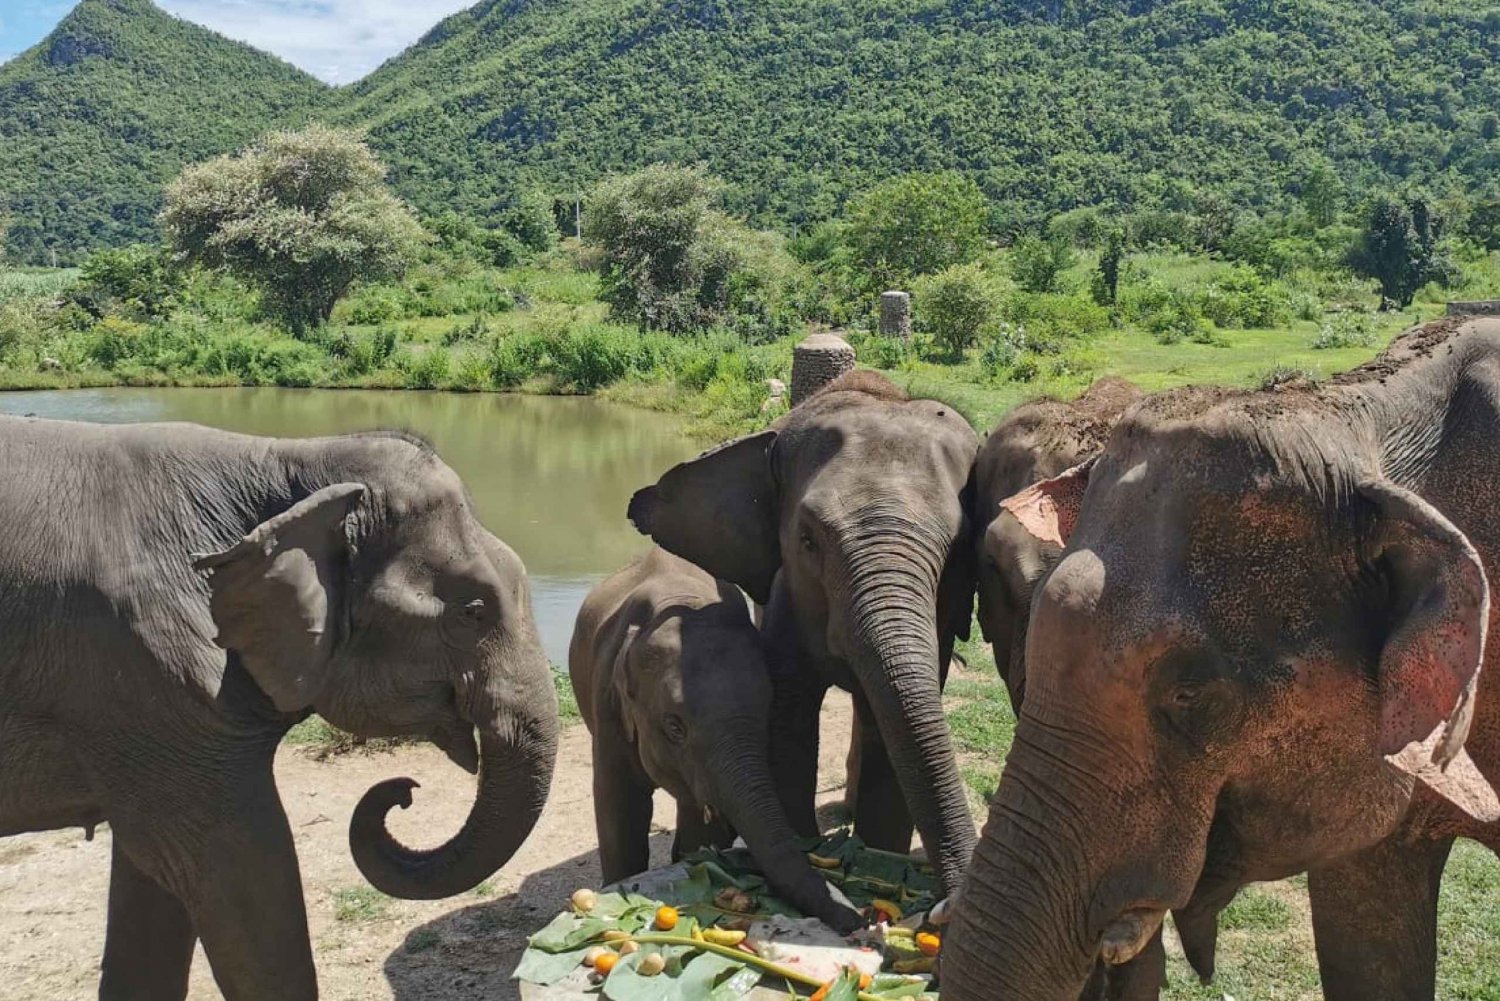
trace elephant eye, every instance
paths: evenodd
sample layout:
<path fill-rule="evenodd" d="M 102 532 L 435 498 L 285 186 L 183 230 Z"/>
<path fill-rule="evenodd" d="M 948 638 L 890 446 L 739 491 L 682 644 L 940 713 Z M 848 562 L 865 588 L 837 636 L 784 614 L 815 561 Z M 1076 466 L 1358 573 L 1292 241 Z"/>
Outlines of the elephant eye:
<path fill-rule="evenodd" d="M 800 536 L 799 540 L 801 547 L 805 552 L 812 553 L 816 551 L 816 543 L 809 533 L 803 532 Z"/>
<path fill-rule="evenodd" d="M 464 605 L 460 611 L 461 616 L 468 622 L 474 625 L 479 625 L 484 621 L 486 610 L 485 602 L 481 599 L 473 599 Z"/>
<path fill-rule="evenodd" d="M 687 737 L 687 730 L 684 722 L 681 717 L 674 714 L 667 714 L 662 721 L 662 728 L 668 740 L 674 744 L 681 744 L 685 742 Z"/>

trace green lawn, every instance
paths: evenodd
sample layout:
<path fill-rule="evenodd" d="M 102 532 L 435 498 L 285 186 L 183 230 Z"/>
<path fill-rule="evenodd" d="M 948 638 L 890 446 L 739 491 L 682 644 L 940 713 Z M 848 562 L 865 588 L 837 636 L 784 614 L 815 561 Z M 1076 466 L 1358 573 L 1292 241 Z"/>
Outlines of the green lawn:
<path fill-rule="evenodd" d="M 1168 1001 L 1223 1001 L 1227 995 L 1241 1001 L 1321 1001 L 1308 904 L 1305 876 L 1246 888 L 1221 916 L 1216 978 L 1211 985 L 1202 986 L 1169 936 Z M 1500 997 L 1500 859 L 1477 843 L 1459 842 L 1446 869 L 1440 901 L 1438 998 L 1442 1001 L 1497 1001 Z M 959 645 L 968 668 L 951 676 L 944 696 L 962 773 L 977 820 L 982 823 L 1014 733 L 1014 720 L 1003 683 L 998 679 L 988 647 L 980 641 Z"/>

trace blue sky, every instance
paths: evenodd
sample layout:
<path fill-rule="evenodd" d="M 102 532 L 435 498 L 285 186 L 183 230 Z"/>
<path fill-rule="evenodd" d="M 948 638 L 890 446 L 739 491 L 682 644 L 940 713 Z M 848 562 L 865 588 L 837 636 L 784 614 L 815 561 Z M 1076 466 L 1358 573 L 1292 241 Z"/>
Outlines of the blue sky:
<path fill-rule="evenodd" d="M 471 5 L 477 0 L 155 0 L 164 10 L 275 54 L 331 83 L 346 83 L 357 79 L 408 45 L 445 16 Z M 73 6 L 73 0 L 0 0 L 0 62 L 17 54 L 43 38 Z"/>

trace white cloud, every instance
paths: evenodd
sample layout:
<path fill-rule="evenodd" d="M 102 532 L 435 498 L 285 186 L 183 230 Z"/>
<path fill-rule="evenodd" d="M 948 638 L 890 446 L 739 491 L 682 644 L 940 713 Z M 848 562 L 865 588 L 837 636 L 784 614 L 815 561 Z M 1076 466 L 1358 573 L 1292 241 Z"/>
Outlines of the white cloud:
<path fill-rule="evenodd" d="M 415 41 L 442 18 L 471 5 L 476 0 L 156 0 L 162 8 L 174 14 L 270 52 L 333 84 L 355 81 Z"/>

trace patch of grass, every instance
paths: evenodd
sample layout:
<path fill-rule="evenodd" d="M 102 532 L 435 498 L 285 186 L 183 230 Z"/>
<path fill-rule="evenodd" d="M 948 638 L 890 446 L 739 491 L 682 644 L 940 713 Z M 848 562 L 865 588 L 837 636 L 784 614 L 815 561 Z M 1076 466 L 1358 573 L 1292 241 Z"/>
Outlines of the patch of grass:
<path fill-rule="evenodd" d="M 471 892 L 474 896 L 482 898 L 487 898 L 495 895 L 495 890 L 492 884 L 488 881 L 481 881 Z"/>
<path fill-rule="evenodd" d="M 412 932 L 407 938 L 405 946 L 407 952 L 414 953 L 428 951 L 442 944 L 442 935 L 434 929 L 428 928 L 419 928 Z"/>
<path fill-rule="evenodd" d="M 554 686 L 558 697 L 560 718 L 564 725 L 581 722 L 581 716 L 576 696 L 572 687 L 570 677 L 566 670 L 555 665 L 552 670 Z"/>
<path fill-rule="evenodd" d="M 339 729 L 315 713 L 290 729 L 284 738 L 285 743 L 309 749 L 319 760 L 360 751 L 366 752 L 389 751 L 401 746 L 419 742 L 419 737 L 395 737 L 365 738 Z"/>
<path fill-rule="evenodd" d="M 997 679 L 991 681 L 965 677 L 950 680 L 945 693 L 949 706 L 947 715 L 954 742 L 960 751 L 990 755 L 998 762 L 1008 751 L 1014 736 L 1015 722 L 1005 685 Z"/>
<path fill-rule="evenodd" d="M 335 907 L 335 920 L 341 923 L 359 923 L 375 921 L 386 916 L 391 898 L 372 887 L 362 885 L 351 887 L 341 888 L 334 891 L 333 900 Z"/>
<path fill-rule="evenodd" d="M 1254 888 L 1247 888 L 1220 914 L 1219 923 L 1221 931 L 1237 930 L 1278 932 L 1286 930 L 1291 925 L 1291 913 L 1289 905 L 1280 898 Z"/>

